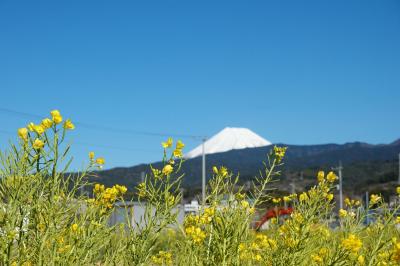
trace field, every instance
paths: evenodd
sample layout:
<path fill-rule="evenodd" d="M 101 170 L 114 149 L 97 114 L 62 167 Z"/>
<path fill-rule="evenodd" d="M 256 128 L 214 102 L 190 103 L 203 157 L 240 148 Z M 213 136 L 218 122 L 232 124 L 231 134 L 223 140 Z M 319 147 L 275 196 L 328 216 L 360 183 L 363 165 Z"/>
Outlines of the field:
<path fill-rule="evenodd" d="M 325 173 L 321 171 L 315 173 L 317 184 L 306 191 L 277 198 L 270 197 L 270 183 L 278 179 L 283 167 L 286 148 L 275 146 L 268 155 L 265 167 L 253 180 L 252 191 L 244 193 L 237 176 L 221 165 L 213 167 L 213 177 L 208 183 L 206 205 L 198 214 L 186 216 L 183 225 L 177 224 L 175 207 L 181 200 L 181 183 L 184 176 L 180 171 L 183 161 L 182 157 L 184 146 L 182 142 L 169 139 L 162 143 L 163 155 L 161 168 L 151 168 L 151 173 L 133 190 L 145 208 L 143 219 L 133 226 L 128 216 L 124 223 L 109 227 L 108 220 L 117 202 L 124 202 L 127 188 L 121 185 L 109 187 L 88 181 L 95 171 L 104 165 L 105 159 L 92 152 L 88 154 L 87 167 L 78 174 L 68 174 L 69 148 L 65 143 L 69 130 L 76 130 L 73 121 L 63 118 L 59 111 L 53 110 L 48 117 L 37 123 L 30 123 L 25 127 L 18 129 L 18 143 L 1 153 L 0 184 L 0 265 L 400 265 L 400 234 L 397 228 L 400 219 L 397 215 L 399 206 L 395 204 L 389 206 L 378 193 L 371 195 L 368 211 L 357 200 L 345 199 L 345 209 L 339 210 L 339 225 L 333 228 L 332 221 L 334 202 L 333 189 L 336 185 L 337 177 L 333 172 Z M 249 228 L 256 210 L 267 201 L 279 206 L 285 204 L 293 207 L 294 211 L 287 220 L 275 219 L 266 231 L 259 232 Z M 80 194 L 81 187 L 94 189 L 90 196 Z M 399 197 L 400 189 L 393 187 L 393 194 Z M 373 222 L 365 225 L 366 218 Z"/>

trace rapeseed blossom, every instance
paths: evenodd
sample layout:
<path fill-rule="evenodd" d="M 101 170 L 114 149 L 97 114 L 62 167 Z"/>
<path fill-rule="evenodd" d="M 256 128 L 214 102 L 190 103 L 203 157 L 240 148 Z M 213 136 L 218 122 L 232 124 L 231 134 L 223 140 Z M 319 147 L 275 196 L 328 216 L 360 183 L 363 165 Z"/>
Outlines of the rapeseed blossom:
<path fill-rule="evenodd" d="M 41 124 L 43 128 L 47 130 L 48 129 L 52 127 L 53 123 L 53 121 L 51 119 L 47 118 L 46 118 L 42 120 Z"/>
<path fill-rule="evenodd" d="M 173 139 L 171 138 L 167 138 L 169 139 L 165 142 L 162 142 L 162 146 L 164 149 L 172 147 L 173 143 Z"/>
<path fill-rule="evenodd" d="M 66 129 L 72 130 L 75 129 L 75 126 L 70 119 L 67 119 L 64 123 L 63 127 Z"/>
<path fill-rule="evenodd" d="M 324 180 L 325 175 L 324 171 L 319 171 L 317 175 L 317 178 L 318 182 L 323 182 Z"/>
<path fill-rule="evenodd" d="M 163 167 L 162 172 L 164 175 L 170 175 L 173 171 L 173 167 L 169 164 L 167 164 Z"/>
<path fill-rule="evenodd" d="M 35 150 L 39 150 L 43 148 L 44 146 L 44 142 L 41 140 L 37 138 L 36 138 L 32 145 Z"/>
<path fill-rule="evenodd" d="M 285 155 L 287 148 L 288 147 L 280 147 L 274 146 L 274 154 L 278 163 L 281 162 L 281 161 Z"/>
<path fill-rule="evenodd" d="M 28 138 L 28 129 L 26 128 L 19 128 L 18 131 L 18 135 L 22 140 L 26 141 Z"/>
<path fill-rule="evenodd" d="M 50 112 L 50 113 L 52 117 L 53 122 L 56 124 L 57 124 L 61 123 L 63 119 L 59 111 L 58 110 L 54 110 Z"/>
<path fill-rule="evenodd" d="M 332 183 L 336 181 L 338 178 L 334 172 L 330 171 L 327 176 L 326 178 L 328 182 Z"/>
<path fill-rule="evenodd" d="M 370 205 L 372 205 L 372 206 L 376 204 L 380 201 L 381 201 L 381 197 L 375 194 L 372 194 L 370 198 Z"/>
<path fill-rule="evenodd" d="M 362 242 L 357 236 L 353 234 L 348 234 L 350 235 L 346 238 L 342 240 L 342 247 L 346 250 L 351 252 L 352 253 L 356 253 L 360 250 L 362 246 Z"/>
<path fill-rule="evenodd" d="M 346 210 L 342 209 L 340 209 L 339 212 L 339 216 L 340 218 L 344 218 L 347 217 L 348 213 Z"/>

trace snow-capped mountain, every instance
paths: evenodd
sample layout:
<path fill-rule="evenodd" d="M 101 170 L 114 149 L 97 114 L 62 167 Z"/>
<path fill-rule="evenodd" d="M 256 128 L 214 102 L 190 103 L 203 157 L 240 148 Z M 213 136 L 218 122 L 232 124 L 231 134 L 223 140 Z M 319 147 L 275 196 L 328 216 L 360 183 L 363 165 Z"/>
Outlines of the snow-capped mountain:
<path fill-rule="evenodd" d="M 205 143 L 205 153 L 210 154 L 224 152 L 232 150 L 259 147 L 271 145 L 272 143 L 246 128 L 241 128 L 227 127 L 209 139 Z M 202 145 L 200 145 L 194 149 L 186 154 L 184 158 L 189 159 L 194 158 L 202 155 Z"/>

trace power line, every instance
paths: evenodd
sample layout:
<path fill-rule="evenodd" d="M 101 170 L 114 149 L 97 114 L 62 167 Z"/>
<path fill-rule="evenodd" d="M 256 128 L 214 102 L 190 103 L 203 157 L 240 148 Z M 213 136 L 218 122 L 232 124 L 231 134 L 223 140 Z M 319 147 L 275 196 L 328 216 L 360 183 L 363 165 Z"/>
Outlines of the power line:
<path fill-rule="evenodd" d="M 135 130 L 124 129 L 104 126 L 103 125 L 99 125 L 81 122 L 74 121 L 74 124 L 84 128 L 90 128 L 88 129 L 107 131 L 132 135 L 152 136 L 159 137 L 169 137 L 184 138 L 188 138 L 198 140 L 202 140 L 205 136 L 196 135 L 180 134 L 160 132 L 155 132 Z M 38 119 L 42 119 L 43 117 L 36 114 L 28 113 L 14 110 L 6 108 L 0 107 L 0 112 L 6 113 L 17 116 L 24 117 L 34 118 Z"/>
<path fill-rule="evenodd" d="M 73 142 L 73 144 L 75 144 L 79 146 L 96 147 L 99 148 L 112 149 L 129 151 L 138 152 L 158 152 L 160 151 L 153 150 L 149 150 L 136 148 L 124 147 L 117 146 L 111 145 L 96 144 L 85 142 L 77 141 L 79 142 Z M 16 133 L 10 131 L 0 130 L 0 134 L 11 135 L 16 135 Z"/>

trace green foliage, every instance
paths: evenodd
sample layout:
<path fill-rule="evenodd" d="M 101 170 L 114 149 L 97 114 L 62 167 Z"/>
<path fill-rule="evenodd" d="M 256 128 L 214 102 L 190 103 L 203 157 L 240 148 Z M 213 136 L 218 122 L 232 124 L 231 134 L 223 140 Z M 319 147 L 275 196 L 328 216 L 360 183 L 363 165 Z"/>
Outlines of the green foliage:
<path fill-rule="evenodd" d="M 161 165 L 151 166 L 149 173 L 133 192 L 145 208 L 144 215 L 140 221 L 132 221 L 129 210 L 129 204 L 125 204 L 125 223 L 109 226 L 110 215 L 115 211 L 117 201 L 124 206 L 127 187 L 119 185 L 109 187 L 89 181 L 94 170 L 102 167 L 105 161 L 102 157 L 95 158 L 94 153 L 90 152 L 88 166 L 81 173 L 73 175 L 66 173 L 71 160 L 68 156 L 69 146 L 65 144 L 66 133 L 75 127 L 69 119 L 64 122 L 60 113 L 56 109 L 50 113 L 52 118 L 44 119 L 40 125 L 31 124 L 18 130 L 19 143 L 0 155 L 0 265 L 214 265 L 400 265 L 400 235 L 397 227 L 400 222 L 398 215 L 400 206 L 396 203 L 389 207 L 381 195 L 372 194 L 368 210 L 363 208 L 357 200 L 346 199 L 346 208 L 339 211 L 339 224 L 332 230 L 334 204 L 332 192 L 337 178 L 333 171 L 325 175 L 321 170 L 317 175 L 318 182 L 306 191 L 277 198 L 271 195 L 271 183 L 280 175 L 286 148 L 274 147 L 269 153 L 264 168 L 254 180 L 250 191 L 245 191 L 239 182 L 239 178 L 225 167 L 213 167 L 213 174 L 208 184 L 206 200 L 196 214 L 186 216 L 183 224 L 178 224 L 176 207 L 182 198 L 181 187 L 183 177 L 181 173 L 183 143 L 178 141 L 174 147 L 172 138 L 162 143 L 164 154 Z M 274 218 L 270 220 L 268 229 L 262 232 L 253 231 L 250 225 L 257 210 L 265 203 L 273 204 L 277 210 L 283 204 L 293 206 L 294 212 L 286 219 Z M 93 188 L 93 195 L 80 194 L 81 188 Z M 400 187 L 396 190 L 399 202 Z M 372 223 L 365 224 L 366 219 Z"/>

